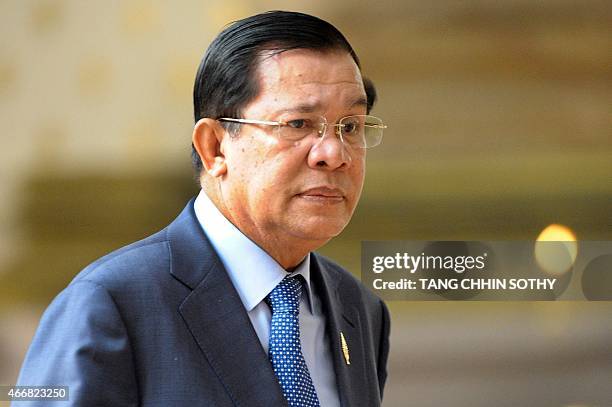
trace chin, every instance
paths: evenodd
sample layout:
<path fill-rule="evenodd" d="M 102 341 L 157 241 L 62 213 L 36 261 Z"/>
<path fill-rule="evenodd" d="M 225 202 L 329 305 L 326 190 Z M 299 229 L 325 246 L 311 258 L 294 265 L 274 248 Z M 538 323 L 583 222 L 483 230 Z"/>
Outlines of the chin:
<path fill-rule="evenodd" d="M 337 219 L 325 219 L 325 221 L 309 222 L 309 225 L 303 225 L 296 234 L 307 240 L 322 241 L 326 242 L 340 234 L 347 224 L 348 222 L 339 221 Z"/>

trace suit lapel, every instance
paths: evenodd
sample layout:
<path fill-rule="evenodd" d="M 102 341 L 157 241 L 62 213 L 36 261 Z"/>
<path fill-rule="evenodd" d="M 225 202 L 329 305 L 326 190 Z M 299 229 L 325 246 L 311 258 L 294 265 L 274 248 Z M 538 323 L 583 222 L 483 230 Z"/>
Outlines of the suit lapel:
<path fill-rule="evenodd" d="M 223 384 L 235 405 L 264 406 L 285 406 L 286 402 L 271 365 L 261 345 L 237 292 L 197 221 L 191 201 L 182 213 L 168 228 L 171 254 L 171 274 L 192 289 L 179 308 L 180 313 L 197 344 Z"/>
<path fill-rule="evenodd" d="M 369 386 L 367 378 L 364 355 L 364 349 L 361 334 L 362 330 L 359 315 L 355 307 L 342 301 L 341 294 L 346 292 L 343 288 L 343 278 L 341 274 L 323 266 L 322 262 L 318 260 L 316 255 L 311 255 L 311 264 L 315 265 L 311 277 L 316 285 L 317 292 L 320 296 L 327 322 L 327 327 L 331 344 L 331 350 L 341 404 L 345 407 L 366 406 L 370 405 L 367 397 Z M 347 355 L 345 355 L 341 338 L 341 332 L 345 339 Z M 350 364 L 347 363 L 346 356 L 349 357 Z"/>

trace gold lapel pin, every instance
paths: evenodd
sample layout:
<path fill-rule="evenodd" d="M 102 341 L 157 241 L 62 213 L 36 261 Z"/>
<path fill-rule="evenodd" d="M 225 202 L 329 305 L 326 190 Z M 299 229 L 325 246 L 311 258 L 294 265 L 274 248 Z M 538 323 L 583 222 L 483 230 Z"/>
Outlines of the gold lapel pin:
<path fill-rule="evenodd" d="M 348 346 L 345 338 L 342 332 L 343 331 L 340 331 L 341 343 L 341 349 L 345 359 L 346 364 L 349 365 L 350 365 L 350 358 Z"/>

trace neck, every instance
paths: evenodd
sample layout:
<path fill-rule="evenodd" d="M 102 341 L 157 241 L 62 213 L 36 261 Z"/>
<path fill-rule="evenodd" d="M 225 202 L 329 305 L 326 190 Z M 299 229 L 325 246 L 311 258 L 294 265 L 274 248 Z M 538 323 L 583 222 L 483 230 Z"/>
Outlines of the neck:
<path fill-rule="evenodd" d="M 313 241 L 301 238 L 279 230 L 274 233 L 267 232 L 262 228 L 258 227 L 247 218 L 242 218 L 232 213 L 220 198 L 218 191 L 204 188 L 204 191 L 212 202 L 226 219 L 230 222 L 247 237 L 256 244 L 286 270 L 290 271 L 300 264 L 308 254 L 325 244 L 329 239 Z"/>

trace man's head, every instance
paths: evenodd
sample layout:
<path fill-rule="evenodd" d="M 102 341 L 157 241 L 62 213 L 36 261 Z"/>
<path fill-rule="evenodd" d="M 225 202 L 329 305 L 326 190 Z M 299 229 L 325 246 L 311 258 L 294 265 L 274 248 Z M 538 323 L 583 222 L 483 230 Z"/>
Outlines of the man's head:
<path fill-rule="evenodd" d="M 234 23 L 220 33 L 210 46 L 199 68 L 194 88 L 194 106 L 196 123 L 193 136 L 193 157 L 203 188 L 219 209 L 231 222 L 284 266 L 292 267 L 309 251 L 317 248 L 339 233 L 348 223 L 360 196 L 365 170 L 365 150 L 342 142 L 336 133 L 339 120 L 347 116 L 367 114 L 374 103 L 375 95 L 373 86 L 362 78 L 356 54 L 341 33 L 327 22 L 305 14 L 285 12 L 271 12 L 250 17 Z M 314 135 L 298 140 L 287 138 L 287 127 L 253 123 L 243 124 L 218 119 L 224 118 L 289 123 L 294 128 L 326 119 L 328 125 L 324 135 Z"/>
<path fill-rule="evenodd" d="M 360 63 L 356 53 L 341 32 L 327 22 L 316 17 L 302 13 L 281 11 L 274 11 L 252 16 L 232 23 L 215 38 L 208 48 L 201 62 L 196 75 L 193 94 L 195 123 L 203 118 L 242 117 L 241 112 L 245 105 L 258 94 L 259 88 L 257 72 L 262 55 L 267 51 L 281 52 L 292 49 L 308 49 L 324 51 L 337 50 L 348 52 L 359 68 Z M 368 102 L 368 113 L 376 101 L 376 92 L 374 86 L 367 78 L 363 78 Z M 192 153 L 192 162 L 198 178 L 202 168 L 202 162 L 194 147 Z"/>

